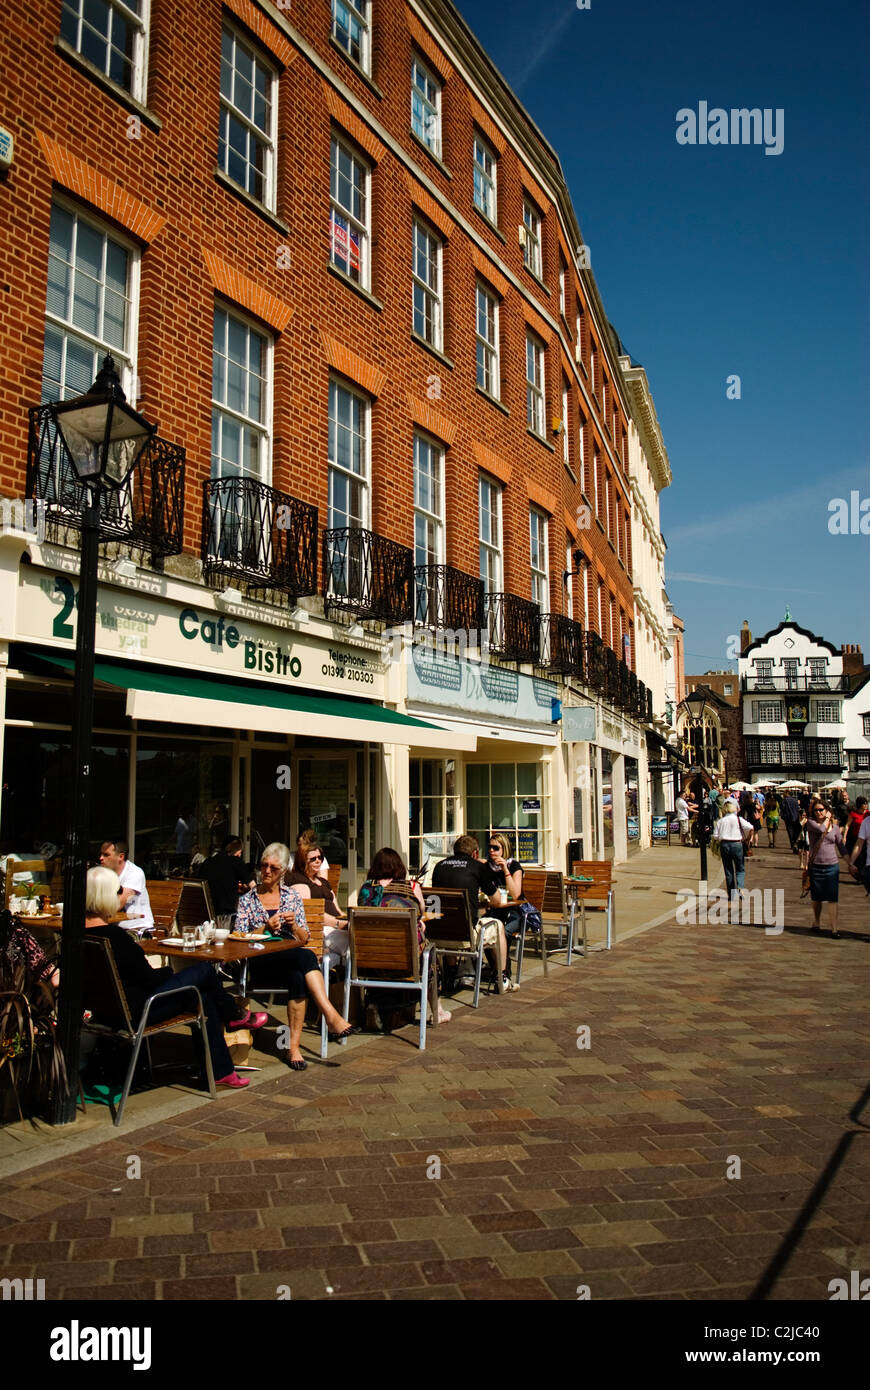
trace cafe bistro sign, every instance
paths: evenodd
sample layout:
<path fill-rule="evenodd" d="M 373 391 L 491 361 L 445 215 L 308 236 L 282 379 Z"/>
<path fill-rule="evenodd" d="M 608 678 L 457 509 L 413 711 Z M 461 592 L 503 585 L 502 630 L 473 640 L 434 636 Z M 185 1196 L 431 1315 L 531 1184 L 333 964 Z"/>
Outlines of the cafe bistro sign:
<path fill-rule="evenodd" d="M 101 585 L 98 594 L 96 649 L 98 657 L 125 658 L 206 673 L 382 698 L 386 689 L 384 663 L 364 647 L 357 649 L 256 621 L 246 615 L 219 614 L 206 607 L 183 604 L 132 589 L 117 589 Z M 19 592 L 15 640 L 51 645 L 56 651 L 74 648 L 78 576 L 23 567 Z"/>

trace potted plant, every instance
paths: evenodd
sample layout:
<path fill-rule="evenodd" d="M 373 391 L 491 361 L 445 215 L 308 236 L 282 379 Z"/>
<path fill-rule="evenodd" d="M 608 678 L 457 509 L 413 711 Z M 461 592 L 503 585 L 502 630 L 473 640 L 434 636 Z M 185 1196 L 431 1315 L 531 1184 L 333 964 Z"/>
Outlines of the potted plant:
<path fill-rule="evenodd" d="M 0 1122 L 33 1117 L 44 1111 L 48 1099 L 59 1086 L 66 1091 L 67 1081 L 63 1056 L 56 1037 L 54 992 L 48 978 L 53 970 L 31 935 L 7 909 L 0 913 Z"/>

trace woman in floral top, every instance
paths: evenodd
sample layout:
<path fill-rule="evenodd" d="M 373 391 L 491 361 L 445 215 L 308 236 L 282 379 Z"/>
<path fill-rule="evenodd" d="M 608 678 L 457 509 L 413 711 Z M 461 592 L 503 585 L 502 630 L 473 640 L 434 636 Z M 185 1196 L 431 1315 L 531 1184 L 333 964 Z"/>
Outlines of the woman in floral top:
<path fill-rule="evenodd" d="M 290 862 L 290 850 L 285 844 L 273 843 L 264 848 L 260 865 L 260 884 L 239 899 L 236 929 L 245 934 L 269 930 L 293 942 L 293 949 L 271 956 L 268 962 L 259 963 L 252 968 L 252 988 L 256 987 L 258 973 L 262 974 L 264 965 L 271 981 L 279 980 L 275 987 L 287 990 L 290 1034 L 290 1068 L 299 1071 L 307 1068 L 300 1046 L 308 995 L 312 998 L 326 1019 L 330 1040 L 340 1040 L 360 1030 L 349 1026 L 329 1001 L 317 957 L 307 946 L 310 935 L 301 898 L 295 890 L 284 885 L 282 880 Z"/>

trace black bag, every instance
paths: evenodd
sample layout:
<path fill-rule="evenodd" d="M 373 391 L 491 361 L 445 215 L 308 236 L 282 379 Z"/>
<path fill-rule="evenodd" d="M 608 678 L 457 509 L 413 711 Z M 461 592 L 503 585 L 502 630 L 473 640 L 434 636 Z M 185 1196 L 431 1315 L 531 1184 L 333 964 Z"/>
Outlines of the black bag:
<path fill-rule="evenodd" d="M 540 913 L 536 907 L 531 903 L 527 901 L 521 901 L 514 906 L 519 907 L 524 919 L 524 923 L 526 930 L 538 935 L 542 930 L 542 921 Z"/>

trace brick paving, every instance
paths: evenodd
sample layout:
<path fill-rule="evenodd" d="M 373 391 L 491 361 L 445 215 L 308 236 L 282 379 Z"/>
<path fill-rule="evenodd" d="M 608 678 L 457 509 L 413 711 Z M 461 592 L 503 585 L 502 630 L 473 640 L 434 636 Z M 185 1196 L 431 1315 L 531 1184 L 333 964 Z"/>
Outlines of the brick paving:
<path fill-rule="evenodd" d="M 348 1051 L 333 1065 L 287 1075 L 58 1160 L 52 1159 L 5 1180 L 0 1193 L 0 1277 L 44 1278 L 47 1299 L 274 1299 L 283 1284 L 295 1299 L 575 1299 L 584 1284 L 594 1299 L 828 1299 L 828 1281 L 870 1264 L 868 1205 L 867 1000 L 870 907 L 861 889 L 842 882 L 841 941 L 809 935 L 810 907 L 800 901 L 796 860 L 781 849 L 753 859 L 749 885 L 784 889 L 786 929 L 778 936 L 748 925 L 657 925 L 614 949 L 524 983 L 519 995 L 484 1000 L 478 1012 L 457 1005 L 450 1025 L 430 1031 L 427 1053 L 417 1052 L 412 1029 Z M 129 1155 L 141 1157 L 142 1177 L 127 1178 Z M 589 1049 L 576 1045 L 583 1024 L 591 1030 Z"/>

